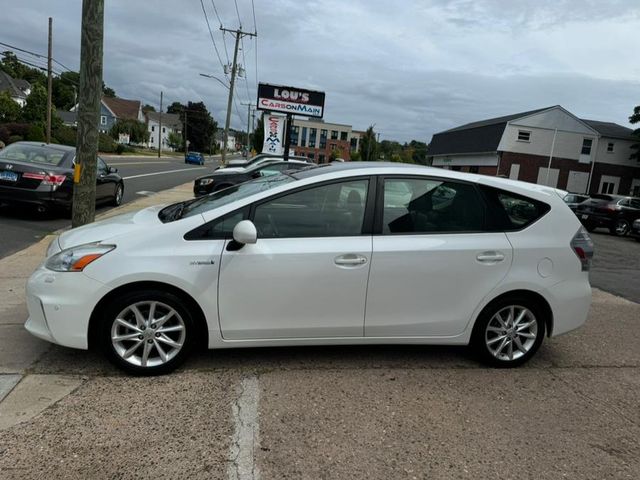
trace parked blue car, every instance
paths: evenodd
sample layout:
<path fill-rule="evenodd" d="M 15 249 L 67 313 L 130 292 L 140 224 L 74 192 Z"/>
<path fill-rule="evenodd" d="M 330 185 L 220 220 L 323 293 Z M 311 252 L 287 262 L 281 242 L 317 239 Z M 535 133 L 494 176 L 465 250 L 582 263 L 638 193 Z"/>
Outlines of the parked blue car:
<path fill-rule="evenodd" d="M 195 152 L 189 151 L 185 157 L 185 163 L 201 165 L 204 165 L 205 160 L 203 155 L 199 152 Z"/>

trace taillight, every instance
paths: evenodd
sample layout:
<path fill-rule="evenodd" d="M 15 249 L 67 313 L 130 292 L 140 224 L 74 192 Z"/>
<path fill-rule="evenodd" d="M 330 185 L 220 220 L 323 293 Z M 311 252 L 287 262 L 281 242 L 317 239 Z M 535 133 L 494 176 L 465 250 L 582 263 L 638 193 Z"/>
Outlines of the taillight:
<path fill-rule="evenodd" d="M 584 227 L 581 227 L 571 240 L 571 246 L 581 263 L 581 271 L 589 271 L 591 266 L 591 261 L 594 254 L 594 245 L 588 233 Z"/>
<path fill-rule="evenodd" d="M 43 186 L 44 185 L 59 186 L 65 181 L 66 177 L 65 175 L 47 174 L 26 172 L 22 174 L 22 178 L 41 180 Z"/>

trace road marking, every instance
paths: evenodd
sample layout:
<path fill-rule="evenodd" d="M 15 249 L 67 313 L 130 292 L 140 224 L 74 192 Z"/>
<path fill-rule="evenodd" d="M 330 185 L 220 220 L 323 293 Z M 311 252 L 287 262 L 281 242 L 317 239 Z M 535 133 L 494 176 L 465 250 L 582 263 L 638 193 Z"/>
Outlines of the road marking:
<path fill-rule="evenodd" d="M 227 470 L 227 475 L 230 480 L 259 480 L 260 476 L 256 463 L 255 453 L 259 446 L 259 424 L 258 411 L 260 388 L 258 378 L 253 376 L 242 380 L 238 397 L 236 401 L 232 406 L 232 411 L 234 427 L 234 432 L 229 452 L 229 462 Z"/>
<path fill-rule="evenodd" d="M 158 172 L 143 174 L 136 175 L 125 177 L 122 178 L 125 180 L 144 177 L 171 173 L 178 172 L 198 170 L 204 169 L 208 169 L 208 167 L 191 167 L 193 168 L 189 168 L 173 170 Z"/>
<path fill-rule="evenodd" d="M 137 195 L 146 196 L 150 196 L 156 193 L 157 192 L 149 191 L 140 191 L 136 192 Z"/>
<path fill-rule="evenodd" d="M 16 374 L 4 374 L 0 376 L 0 402 L 5 398 L 18 383 L 22 377 L 22 375 Z"/>
<path fill-rule="evenodd" d="M 172 162 L 166 161 L 158 161 L 146 162 L 142 161 L 144 162 L 133 162 L 113 163 L 109 163 L 109 166 L 119 166 L 136 165 L 140 165 L 159 164 L 168 164 Z"/>

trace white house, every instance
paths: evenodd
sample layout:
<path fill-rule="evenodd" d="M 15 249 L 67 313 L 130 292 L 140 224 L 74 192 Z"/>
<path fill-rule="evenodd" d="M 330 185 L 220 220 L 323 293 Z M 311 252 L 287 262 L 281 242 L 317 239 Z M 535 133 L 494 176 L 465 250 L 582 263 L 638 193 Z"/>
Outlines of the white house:
<path fill-rule="evenodd" d="M 160 113 L 150 111 L 145 113 L 147 126 L 149 134 L 149 140 L 147 144 L 147 148 L 158 148 L 159 142 L 162 141 L 162 149 L 165 150 L 172 151 L 175 149 L 169 145 L 169 135 L 172 133 L 182 133 L 182 124 L 179 115 L 177 114 L 162 113 L 161 118 L 160 117 Z"/>
<path fill-rule="evenodd" d="M 28 81 L 21 79 L 15 79 L 0 69 L 0 92 L 8 92 L 11 98 L 23 108 L 26 104 L 26 100 L 31 91 L 31 85 Z"/>

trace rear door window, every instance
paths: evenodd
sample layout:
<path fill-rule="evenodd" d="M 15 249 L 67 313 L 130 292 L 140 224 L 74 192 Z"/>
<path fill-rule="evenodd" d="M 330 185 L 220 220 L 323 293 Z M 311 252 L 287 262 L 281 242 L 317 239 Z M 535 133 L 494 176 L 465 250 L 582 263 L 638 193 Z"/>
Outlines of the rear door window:
<path fill-rule="evenodd" d="M 445 181 L 440 179 L 398 178 L 385 178 L 384 183 L 382 218 L 382 234 L 394 234 L 468 232 L 481 231 L 483 226 L 484 209 L 481 198 L 473 185 L 464 183 Z"/>

